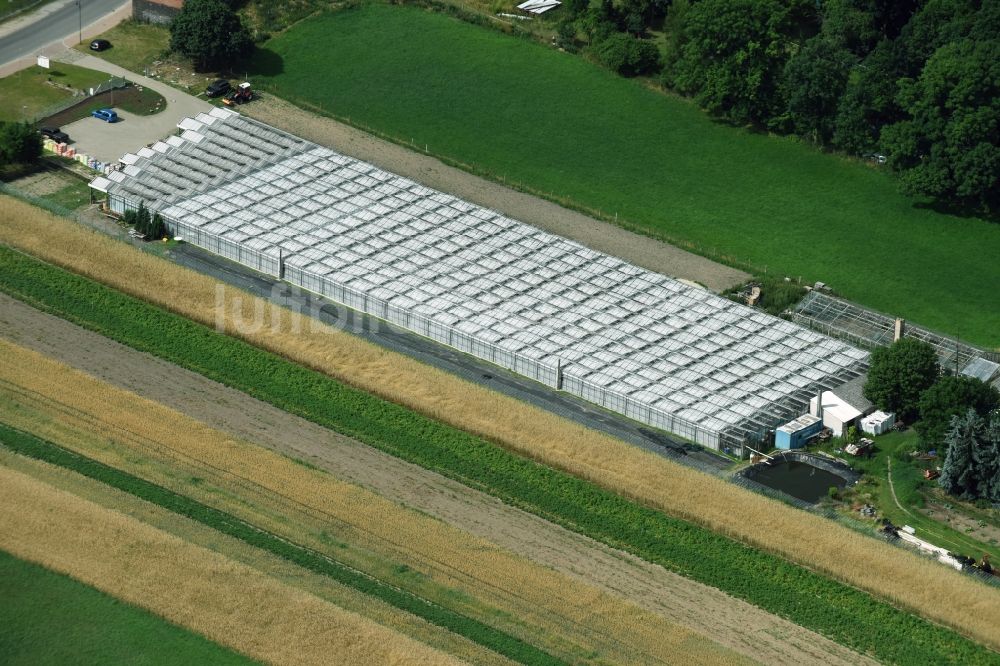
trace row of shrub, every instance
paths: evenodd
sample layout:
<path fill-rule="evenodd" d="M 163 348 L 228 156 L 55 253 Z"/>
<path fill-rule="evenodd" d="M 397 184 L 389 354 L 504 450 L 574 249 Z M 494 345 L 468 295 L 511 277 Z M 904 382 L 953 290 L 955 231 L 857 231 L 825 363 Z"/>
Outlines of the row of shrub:
<path fill-rule="evenodd" d="M 0 246 L 0 290 L 123 343 L 181 365 L 321 425 L 356 438 L 393 455 L 458 480 L 547 519 L 693 579 L 718 588 L 883 661 L 901 663 L 991 663 L 997 655 L 949 629 L 930 623 L 863 592 L 786 561 L 621 497 L 594 484 L 515 455 L 494 444 L 338 382 L 329 377 L 94 282 Z"/>
<path fill-rule="evenodd" d="M 0 423 L 0 444 L 15 452 L 71 470 L 195 521 L 385 602 L 453 632 L 523 664 L 561 664 L 566 663 L 513 636 L 367 575 L 322 554 L 261 529 L 232 515 L 42 439 Z"/>

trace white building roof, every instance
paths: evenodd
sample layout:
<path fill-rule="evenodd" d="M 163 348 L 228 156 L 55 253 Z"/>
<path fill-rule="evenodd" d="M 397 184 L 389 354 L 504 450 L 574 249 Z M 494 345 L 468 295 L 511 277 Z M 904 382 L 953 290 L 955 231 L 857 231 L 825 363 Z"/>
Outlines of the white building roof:
<path fill-rule="evenodd" d="M 107 187 L 110 195 L 145 204 L 168 221 L 183 225 L 190 243 L 208 233 L 253 251 L 273 266 L 280 256 L 288 269 L 285 278 L 344 303 L 400 324 L 386 308 L 403 306 L 420 317 L 402 317 L 403 326 L 534 378 L 522 361 L 504 362 L 501 358 L 529 359 L 562 375 L 563 389 L 635 418 L 705 443 L 723 432 L 761 433 L 804 409 L 818 388 L 829 389 L 864 371 L 868 353 L 823 335 L 543 231 L 231 112 L 212 112 L 215 122 L 181 121 L 182 135 L 169 137 L 167 151 L 142 158 L 124 172 L 130 177 Z M 696 437 L 674 424 L 675 417 L 716 436 Z M 441 326 L 461 334 L 461 338 L 434 334 Z M 242 254 L 227 250 L 233 260 L 248 261 Z"/>
<path fill-rule="evenodd" d="M 823 411 L 824 415 L 829 414 L 842 423 L 846 423 L 860 416 L 861 412 L 831 391 L 824 391 L 821 396 Z"/>
<path fill-rule="evenodd" d="M 780 426 L 775 431 L 784 432 L 789 434 L 793 434 L 813 425 L 820 422 L 820 418 L 811 414 L 803 414 L 794 420 Z"/>

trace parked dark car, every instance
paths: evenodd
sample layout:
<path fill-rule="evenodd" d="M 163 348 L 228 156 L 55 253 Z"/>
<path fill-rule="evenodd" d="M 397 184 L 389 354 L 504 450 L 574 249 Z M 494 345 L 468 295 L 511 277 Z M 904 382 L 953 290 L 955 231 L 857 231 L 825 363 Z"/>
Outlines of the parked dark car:
<path fill-rule="evenodd" d="M 206 89 L 206 95 L 212 98 L 217 97 L 226 93 L 231 89 L 231 83 L 227 80 L 221 79 L 213 82 Z"/>
<path fill-rule="evenodd" d="M 39 127 L 39 132 L 45 137 L 49 138 L 59 143 L 70 143 L 70 138 L 67 134 L 63 132 L 57 127 L 47 126 Z"/>
<path fill-rule="evenodd" d="M 111 43 L 107 40 L 103 39 L 94 39 L 90 44 L 90 49 L 96 51 L 103 51 L 108 49 L 111 47 Z"/>

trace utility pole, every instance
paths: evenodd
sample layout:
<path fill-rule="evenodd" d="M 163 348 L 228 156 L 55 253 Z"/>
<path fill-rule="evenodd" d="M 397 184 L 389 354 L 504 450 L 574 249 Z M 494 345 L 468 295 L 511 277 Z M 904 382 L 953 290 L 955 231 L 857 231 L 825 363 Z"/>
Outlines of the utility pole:
<path fill-rule="evenodd" d="M 79 28 L 78 37 L 78 43 L 82 43 L 82 0 L 77 0 L 76 5 L 77 3 L 78 9 Z"/>

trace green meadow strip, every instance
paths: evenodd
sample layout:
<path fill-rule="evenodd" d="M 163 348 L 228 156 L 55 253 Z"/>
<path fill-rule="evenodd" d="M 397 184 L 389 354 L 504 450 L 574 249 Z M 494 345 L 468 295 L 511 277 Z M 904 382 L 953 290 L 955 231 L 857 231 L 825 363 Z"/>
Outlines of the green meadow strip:
<path fill-rule="evenodd" d="M 0 245 L 0 289 L 20 299 L 132 347 L 153 354 L 408 461 L 443 474 L 559 524 L 745 600 L 854 649 L 891 663 L 975 664 L 1000 663 L 1000 656 L 950 629 L 931 623 L 856 589 L 693 524 L 676 519 L 573 476 L 520 457 L 492 443 L 346 385 L 280 357 L 95 282 Z"/>
<path fill-rule="evenodd" d="M 234 516 L 115 468 L 63 448 L 55 444 L 0 423 L 0 444 L 15 452 L 68 469 L 188 518 L 371 596 L 453 632 L 522 664 L 557 665 L 564 662 L 517 638 L 365 574 L 317 552 L 260 529 Z"/>
<path fill-rule="evenodd" d="M 139 664 L 155 663 L 164 666 L 186 666 L 190 664 L 247 665 L 260 663 L 218 644 L 192 631 L 174 624 L 144 609 L 125 602 L 68 576 L 16 557 L 0 549 L 0 644 L 3 664 L 66 664 L 81 663 L 104 664 L 124 663 Z"/>

